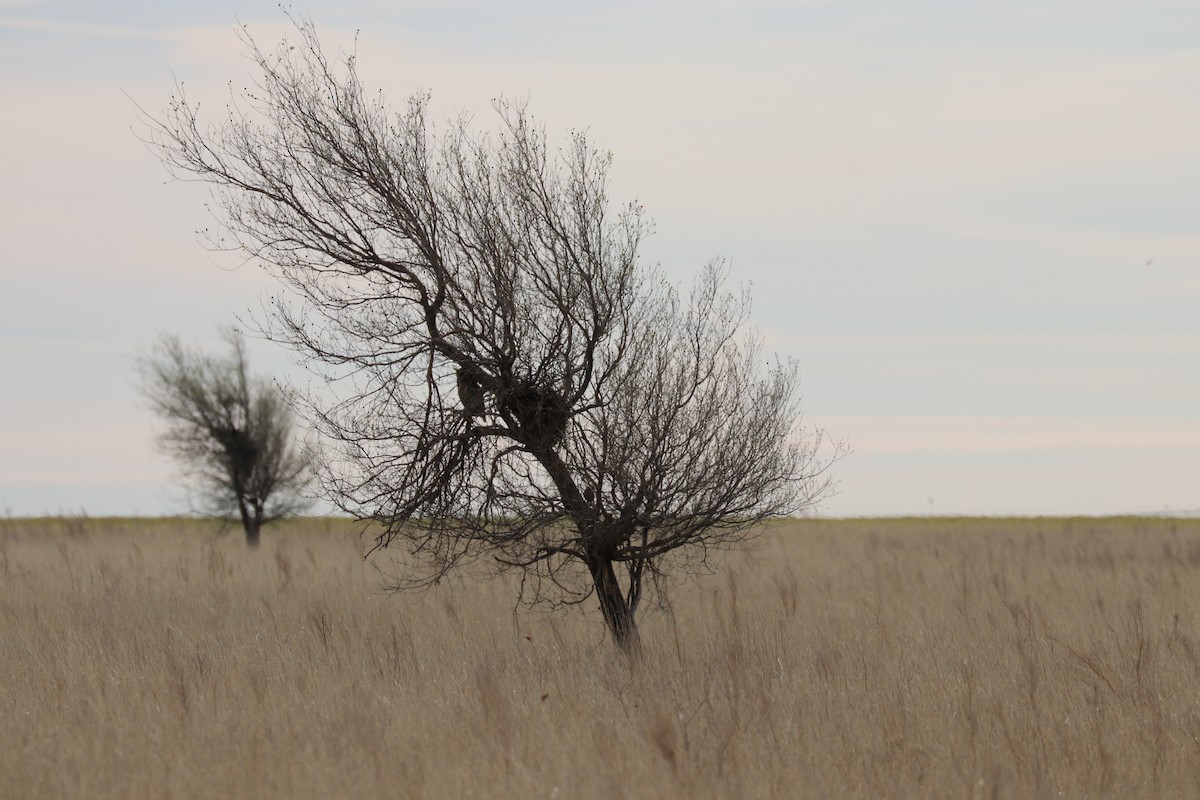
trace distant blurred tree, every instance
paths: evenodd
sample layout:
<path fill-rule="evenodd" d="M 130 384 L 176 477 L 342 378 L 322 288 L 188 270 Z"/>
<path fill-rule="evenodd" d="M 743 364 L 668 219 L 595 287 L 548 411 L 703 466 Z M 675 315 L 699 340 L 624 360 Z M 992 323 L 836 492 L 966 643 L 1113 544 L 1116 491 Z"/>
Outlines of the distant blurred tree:
<path fill-rule="evenodd" d="M 417 94 L 398 112 L 359 82 L 352 53 L 331 62 L 323 52 L 311 23 L 299 20 L 300 39 L 265 52 L 246 34 L 243 40 L 260 73 L 217 122 L 206 122 L 180 86 L 161 119 L 146 117 L 149 143 L 174 176 L 211 183 L 221 227 L 208 235 L 212 247 L 254 257 L 293 291 L 267 303 L 266 334 L 296 349 L 327 382 L 308 401 L 307 415 L 327 443 L 318 472 L 325 491 L 344 511 L 382 524 L 378 546 L 403 541 L 421 561 L 402 584 L 432 583 L 456 565 L 487 555 L 500 570 L 517 570 L 533 600 L 570 603 L 595 595 L 613 639 L 625 650 L 637 649 L 636 613 L 645 587 L 667 571 L 702 565 L 711 552 L 743 540 L 764 519 L 812 508 L 831 488 L 827 468 L 841 450 L 819 455 L 822 434 L 800 426 L 794 363 L 778 362 L 763 368 L 760 341 L 744 329 L 749 297 L 724 290 L 725 267 L 715 260 L 702 271 L 689 298 L 640 261 L 637 247 L 651 229 L 636 202 L 611 213 L 607 185 L 611 158 L 576 131 L 562 148 L 553 146 L 520 105 L 496 102 L 501 127 L 495 138 L 475 134 L 464 117 L 439 135 L 426 123 L 427 95 Z"/>
<path fill-rule="evenodd" d="M 313 479 L 309 456 L 297 446 L 292 413 L 279 389 L 266 379 L 248 375 L 244 342 L 238 332 L 227 328 L 222 334 L 231 351 L 223 358 L 185 347 L 175 335 L 162 335 L 149 354 L 138 359 L 142 391 L 166 427 L 156 436 L 160 449 L 180 462 L 200 498 L 199 511 L 232 521 L 241 521 L 249 546 L 258 546 L 263 525 L 300 512 L 311 503 L 302 495 Z"/>

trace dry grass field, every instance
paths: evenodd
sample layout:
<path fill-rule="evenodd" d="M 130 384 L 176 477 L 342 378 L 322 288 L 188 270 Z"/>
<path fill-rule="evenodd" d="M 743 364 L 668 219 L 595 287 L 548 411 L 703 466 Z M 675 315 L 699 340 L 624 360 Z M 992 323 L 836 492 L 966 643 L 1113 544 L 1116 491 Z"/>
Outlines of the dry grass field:
<path fill-rule="evenodd" d="M 630 665 L 610 645 L 593 603 L 561 612 L 513 611 L 514 580 L 453 580 L 423 594 L 388 594 L 347 522 L 302 521 L 267 530 L 261 550 L 248 553 L 237 531 L 221 535 L 207 522 L 68 519 L 0 521 L 0 796 L 108 798 L 833 797 L 1200 797 L 1200 521 L 1157 519 L 976 519 L 805 521 L 771 526 L 750 552 L 726 555 L 717 574 L 674 583 L 667 606 L 643 610 L 644 659 Z"/>

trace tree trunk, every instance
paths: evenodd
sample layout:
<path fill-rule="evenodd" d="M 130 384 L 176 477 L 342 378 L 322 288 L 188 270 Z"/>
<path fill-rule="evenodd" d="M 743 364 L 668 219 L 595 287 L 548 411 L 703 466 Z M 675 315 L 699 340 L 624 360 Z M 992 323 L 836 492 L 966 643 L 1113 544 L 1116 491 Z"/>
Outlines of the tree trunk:
<path fill-rule="evenodd" d="M 615 642 L 625 654 L 634 655 L 640 653 L 640 640 L 636 626 L 634 610 L 623 594 L 611 558 L 605 554 L 606 546 L 598 533 L 595 518 L 565 464 L 552 449 L 531 447 L 531 451 L 543 466 L 554 483 L 565 506 L 580 534 L 582 547 L 605 622 Z"/>
<path fill-rule="evenodd" d="M 247 545 L 252 548 L 257 548 L 260 543 L 260 534 L 261 526 L 253 519 L 244 521 L 244 525 L 246 537 Z"/>
<path fill-rule="evenodd" d="M 636 625 L 634 613 L 623 595 L 613 567 L 613 562 L 609 558 L 597 556 L 590 559 L 589 566 L 602 614 L 615 643 L 627 654 L 636 655 L 640 650 L 640 640 Z"/>
<path fill-rule="evenodd" d="M 244 499 L 239 498 L 239 510 L 242 524 L 245 532 L 247 544 L 250 548 L 257 548 L 260 543 L 260 538 L 261 522 L 259 516 L 251 512 Z"/>

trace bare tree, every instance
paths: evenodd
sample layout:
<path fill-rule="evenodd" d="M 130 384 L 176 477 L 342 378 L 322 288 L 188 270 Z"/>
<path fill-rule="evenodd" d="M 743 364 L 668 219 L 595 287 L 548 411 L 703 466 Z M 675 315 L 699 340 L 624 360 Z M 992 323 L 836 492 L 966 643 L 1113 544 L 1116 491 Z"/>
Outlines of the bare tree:
<path fill-rule="evenodd" d="M 311 22 L 299 20 L 299 40 L 268 52 L 242 33 L 259 78 L 216 123 L 203 122 L 180 86 L 161 118 L 147 117 L 149 141 L 174 176 L 211 183 L 222 228 L 208 235 L 212 247 L 245 252 L 271 270 L 292 292 L 265 302 L 267 335 L 303 353 L 336 394 L 309 394 L 308 415 L 331 446 L 320 470 L 323 487 L 344 511 L 383 524 L 378 546 L 405 541 L 423 564 L 402 583 L 432 582 L 456 565 L 485 556 L 524 574 L 524 599 L 576 602 L 594 594 L 615 641 L 628 651 L 637 648 L 636 613 L 648 578 L 704 561 L 712 549 L 740 541 L 762 520 L 812 507 L 829 489 L 827 466 L 839 453 L 819 454 L 822 435 L 801 426 L 796 401 L 796 367 L 789 362 L 764 367 L 759 340 L 745 329 L 749 297 L 724 291 L 725 267 L 714 261 L 702 270 L 689 296 L 683 296 L 637 254 L 650 226 L 636 202 L 612 211 L 606 188 L 611 158 L 577 131 L 557 150 L 522 106 L 498 101 L 499 131 L 483 136 L 463 117 L 439 134 L 426 120 L 428 95 L 413 95 L 399 113 L 362 87 L 353 55 L 325 56 Z"/>
<path fill-rule="evenodd" d="M 296 446 L 292 414 L 279 390 L 269 380 L 248 376 L 244 344 L 240 335 L 229 328 L 223 334 L 231 350 L 227 357 L 218 357 L 184 346 L 176 336 L 162 335 L 148 355 L 139 358 L 137 366 L 142 379 L 142 390 L 156 413 L 167 424 L 157 437 L 160 448 L 180 462 L 199 493 L 202 512 L 242 523 L 249 546 L 259 545 L 262 525 L 300 512 L 311 504 L 301 495 L 313 479 L 309 458 Z"/>

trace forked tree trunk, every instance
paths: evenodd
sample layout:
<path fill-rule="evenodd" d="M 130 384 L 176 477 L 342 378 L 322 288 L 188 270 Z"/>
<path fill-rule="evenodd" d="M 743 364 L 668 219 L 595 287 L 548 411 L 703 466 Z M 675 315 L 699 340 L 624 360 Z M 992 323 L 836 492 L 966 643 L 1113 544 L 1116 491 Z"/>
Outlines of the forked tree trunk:
<path fill-rule="evenodd" d="M 531 446 L 531 450 L 553 480 L 581 535 L 581 543 L 604 620 L 616 644 L 627 654 L 636 655 L 640 650 L 640 641 L 635 621 L 634 610 L 622 592 L 613 564 L 612 558 L 604 554 L 603 537 L 599 535 L 586 502 L 565 464 L 551 447 L 538 448 Z"/>
<path fill-rule="evenodd" d="M 615 642 L 625 654 L 636 655 L 640 650 L 640 640 L 636 625 L 634 613 L 622 592 L 611 559 L 599 556 L 590 559 L 589 567 L 604 620 Z"/>

